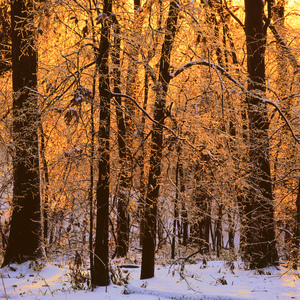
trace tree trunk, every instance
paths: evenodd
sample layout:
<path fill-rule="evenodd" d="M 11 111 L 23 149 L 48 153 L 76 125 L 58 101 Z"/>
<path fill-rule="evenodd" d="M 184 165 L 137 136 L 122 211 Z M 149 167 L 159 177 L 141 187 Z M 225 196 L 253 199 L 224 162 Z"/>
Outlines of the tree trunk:
<path fill-rule="evenodd" d="M 156 88 L 156 93 L 154 111 L 154 120 L 157 122 L 153 124 L 152 133 L 152 141 L 150 157 L 150 168 L 149 173 L 148 188 L 145 207 L 145 231 L 144 235 L 142 256 L 141 279 L 151 278 L 154 276 L 155 260 L 156 228 L 157 208 L 160 184 L 159 186 L 159 181 L 161 173 L 162 150 L 163 142 L 163 129 L 161 125 L 164 124 L 166 100 L 167 93 L 170 80 L 169 70 L 170 64 L 170 58 L 175 35 L 178 13 L 177 3 L 173 1 L 170 4 L 169 14 L 166 23 L 166 31 L 163 44 L 159 67 L 159 79 Z"/>
<path fill-rule="evenodd" d="M 272 193 L 272 186 L 270 170 L 269 143 L 268 131 L 269 127 L 268 113 L 265 105 L 250 95 L 247 95 L 249 127 L 249 159 L 251 163 L 249 177 L 251 187 L 245 199 L 244 214 L 247 222 L 245 251 L 250 263 L 250 268 L 259 268 L 277 264 L 278 260 L 278 256 L 275 243 L 274 212 Z M 258 0 L 245 0 L 245 29 L 247 48 L 248 89 L 250 91 L 264 96 L 266 90 L 265 83 L 265 61 L 266 31 L 263 25 L 263 16 L 264 6 L 262 1 Z"/>
<path fill-rule="evenodd" d="M 178 152 L 178 154 L 176 167 L 175 176 L 175 183 L 176 189 L 174 203 L 174 208 L 173 225 L 173 229 L 171 247 L 171 259 L 174 259 L 175 257 L 176 239 L 178 235 L 178 233 L 177 233 L 179 228 L 178 223 L 179 220 L 178 219 L 179 214 L 178 201 L 180 196 L 179 193 L 179 173 L 180 157 Z"/>
<path fill-rule="evenodd" d="M 110 30 L 109 26 L 110 22 L 103 20 L 102 24 L 100 44 L 97 52 L 96 53 L 96 61 L 99 73 L 99 85 L 100 107 L 100 117 L 98 137 L 99 137 L 99 162 L 98 160 L 99 175 L 96 190 L 97 209 L 96 226 L 96 236 L 94 262 L 94 282 L 91 284 L 98 286 L 107 286 L 109 282 L 108 261 L 109 263 L 108 232 L 109 215 L 110 167 L 110 141 L 110 97 L 111 99 L 109 80 L 109 72 L 108 61 L 110 46 Z M 111 19 L 112 5 L 112 0 L 105 0 L 104 3 L 102 18 L 105 13 Z"/>
<path fill-rule="evenodd" d="M 196 184 L 195 191 L 195 200 L 198 213 L 197 214 L 197 218 L 198 218 L 196 227 L 196 231 L 195 236 L 199 243 L 199 247 L 201 250 L 201 254 L 208 252 L 209 247 L 209 243 L 208 245 L 206 239 L 207 234 L 206 234 L 209 227 L 209 225 L 207 221 L 207 217 L 209 216 L 209 204 L 211 200 L 211 198 L 206 189 L 201 183 L 199 183 L 200 179 L 198 178 L 199 174 L 195 175 Z"/>
<path fill-rule="evenodd" d="M 298 265 L 298 261 L 300 244 L 300 180 L 299 178 L 298 185 L 298 191 L 296 201 L 296 209 L 295 224 L 296 222 L 294 233 L 294 249 L 292 249 L 293 267 L 293 269 L 297 270 Z"/>
<path fill-rule="evenodd" d="M 122 100 L 120 96 L 116 97 L 117 104 L 116 111 L 118 131 L 119 160 L 120 162 L 121 168 L 119 177 L 119 181 L 117 193 L 117 241 L 116 257 L 125 257 L 128 251 L 129 237 L 129 221 L 128 210 L 129 200 L 128 196 L 129 190 L 129 183 L 128 179 L 126 175 L 127 169 L 127 156 L 126 133 L 126 127 L 125 120 L 122 109 Z M 119 36 L 120 30 L 118 22 L 114 16 L 115 36 L 114 41 L 114 50 L 112 54 L 112 61 L 115 66 L 113 70 L 114 82 L 114 93 L 121 93 L 120 87 L 121 83 L 120 62 L 120 51 L 121 41 Z"/>
<path fill-rule="evenodd" d="M 216 243 L 217 257 L 220 258 L 222 245 L 222 224 L 223 208 L 223 204 L 219 204 L 219 208 L 218 213 L 216 225 L 216 234 L 215 232 L 216 239 Z"/>
<path fill-rule="evenodd" d="M 188 239 L 188 216 L 187 209 L 186 209 L 184 196 L 185 192 L 185 187 L 184 176 L 183 165 L 181 161 L 180 160 L 179 168 L 178 173 L 179 171 L 180 192 L 181 196 L 181 214 L 182 234 L 182 245 L 185 246 L 187 245 Z M 181 148 L 180 151 L 181 153 Z"/>
<path fill-rule="evenodd" d="M 93 247 L 94 239 L 94 211 L 95 207 L 94 200 L 94 170 L 95 148 L 95 139 L 96 135 L 95 128 L 95 109 L 94 104 L 96 89 L 96 82 L 97 68 L 95 68 L 93 81 L 92 100 L 90 107 L 91 138 L 90 147 L 90 176 L 89 199 L 89 215 L 90 219 L 89 232 L 89 246 L 90 272 L 91 282 L 94 283 L 94 245 Z"/>
<path fill-rule="evenodd" d="M 144 232 L 145 223 L 144 216 L 145 205 L 146 189 L 145 176 L 146 178 L 145 163 L 145 159 L 146 153 L 145 148 L 145 144 L 147 137 L 145 133 L 145 118 L 144 113 L 142 116 L 140 133 L 142 142 L 141 145 L 141 153 L 139 165 L 140 167 L 140 193 L 138 206 L 138 210 L 140 226 L 140 233 L 139 237 L 140 241 L 140 246 L 144 245 L 143 244 Z M 145 69 L 144 86 L 144 94 L 143 109 L 146 110 L 148 102 L 149 90 L 149 77 L 147 72 Z"/>
<path fill-rule="evenodd" d="M 39 116 L 37 101 L 37 96 L 34 90 L 37 88 L 37 53 L 35 43 L 33 1 L 16 0 L 11 2 L 12 40 L 13 97 L 13 138 L 15 150 L 13 160 L 13 210 L 8 245 L 4 258 L 3 266 L 12 263 L 21 263 L 30 259 L 38 259 L 41 255 L 41 211 L 40 202 L 38 138 Z"/>

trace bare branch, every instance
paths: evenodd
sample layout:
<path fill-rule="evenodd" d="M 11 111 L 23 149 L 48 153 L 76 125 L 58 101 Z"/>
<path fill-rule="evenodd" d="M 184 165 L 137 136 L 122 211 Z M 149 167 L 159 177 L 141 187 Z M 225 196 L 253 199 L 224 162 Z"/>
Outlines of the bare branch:
<path fill-rule="evenodd" d="M 239 25 L 243 28 L 244 28 L 244 25 L 240 19 L 230 10 L 226 1 L 226 0 L 223 2 L 225 3 L 225 7 L 227 11 Z"/>
<path fill-rule="evenodd" d="M 181 140 L 185 142 L 194 149 L 198 150 L 202 150 L 206 147 L 204 145 L 200 145 L 196 147 L 189 142 L 186 138 L 179 137 L 178 134 L 168 127 L 153 119 L 147 111 L 139 105 L 137 101 L 132 97 L 128 95 L 120 93 L 115 93 L 111 91 L 111 96 L 116 97 L 123 97 L 128 99 L 134 103 L 143 113 L 150 121 L 160 126 L 168 131 L 175 137 L 179 140 Z"/>
<path fill-rule="evenodd" d="M 192 61 L 182 66 L 172 75 L 172 79 L 174 78 L 187 69 L 193 66 L 207 66 L 212 68 L 219 72 L 228 79 L 241 89 L 246 95 L 250 96 L 263 103 L 269 104 L 275 108 L 283 119 L 288 127 L 292 135 L 296 142 L 300 144 L 300 141 L 295 134 L 289 122 L 280 108 L 276 103 L 268 99 L 263 98 L 260 96 L 254 93 L 249 91 L 240 83 L 231 76 L 225 69 L 218 65 L 205 60 L 202 60 L 198 61 Z M 277 97 L 279 97 L 278 94 Z"/>
<path fill-rule="evenodd" d="M 274 37 L 279 45 L 283 47 L 283 48 L 286 52 L 291 64 L 295 70 L 295 72 L 299 71 L 299 67 L 300 67 L 296 57 L 295 56 L 292 52 L 291 49 L 284 40 L 284 39 L 279 33 L 276 28 L 274 24 L 269 24 L 269 27 L 272 32 Z M 265 15 L 264 17 L 265 21 L 267 19 Z"/>

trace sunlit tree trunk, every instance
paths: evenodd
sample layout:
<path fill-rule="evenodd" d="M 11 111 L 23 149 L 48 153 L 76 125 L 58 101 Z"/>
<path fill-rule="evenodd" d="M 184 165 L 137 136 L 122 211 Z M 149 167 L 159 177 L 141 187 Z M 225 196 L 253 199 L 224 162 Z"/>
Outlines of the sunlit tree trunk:
<path fill-rule="evenodd" d="M 257 100 L 254 96 L 247 95 L 249 127 L 249 159 L 251 163 L 249 174 L 249 185 L 251 186 L 246 197 L 246 202 L 244 208 L 244 216 L 246 219 L 246 244 L 245 249 L 249 262 L 251 268 L 258 268 L 276 264 L 278 260 L 278 256 L 275 243 L 275 235 L 274 212 L 270 166 L 269 145 L 268 131 L 269 127 L 268 113 L 265 104 Z M 258 0 L 245 0 L 245 29 L 247 48 L 247 65 L 249 77 L 248 82 L 248 90 L 259 95 L 264 96 L 266 91 L 265 80 L 265 61 L 266 31 L 263 25 L 263 17 L 264 5 L 262 1 Z"/>
<path fill-rule="evenodd" d="M 110 100 L 111 98 L 109 80 L 109 67 L 108 62 L 110 46 L 110 21 L 106 20 L 106 15 L 110 20 L 112 9 L 112 0 L 104 0 L 102 19 L 101 37 L 99 47 L 96 53 L 96 62 L 99 73 L 99 86 L 100 108 L 100 116 L 98 137 L 99 139 L 99 145 L 98 149 L 99 153 L 99 158 L 98 162 L 99 174 L 96 190 L 97 211 L 96 224 L 96 236 L 94 262 L 94 280 L 91 284 L 98 286 L 107 286 L 109 283 L 109 277 L 108 264 L 109 260 L 108 237 L 109 210 L 110 174 L 110 141 Z"/>
<path fill-rule="evenodd" d="M 163 142 L 163 127 L 159 124 L 164 124 L 166 100 L 167 93 L 170 80 L 169 70 L 171 53 L 175 37 L 178 14 L 177 2 L 173 1 L 170 3 L 169 14 L 166 23 L 166 29 L 159 66 L 159 78 L 156 87 L 156 93 L 154 109 L 154 120 L 158 123 L 154 123 L 152 129 L 152 139 L 150 159 L 150 168 L 149 173 L 148 188 L 145 207 L 145 228 L 142 255 L 141 280 L 154 277 L 155 259 L 156 231 L 157 208 L 160 185 L 159 181 L 161 173 L 162 150 Z"/>
<path fill-rule="evenodd" d="M 21 263 L 30 259 L 38 259 L 41 255 L 41 211 L 40 202 L 38 137 L 39 117 L 36 88 L 37 88 L 37 54 L 35 42 L 34 15 L 34 5 L 32 1 L 14 0 L 11 4 L 11 12 L 12 30 L 11 34 L 12 42 L 13 99 L 13 127 L 12 129 L 14 146 L 13 167 L 13 211 L 7 249 L 5 255 L 3 265 L 16 262 Z"/>

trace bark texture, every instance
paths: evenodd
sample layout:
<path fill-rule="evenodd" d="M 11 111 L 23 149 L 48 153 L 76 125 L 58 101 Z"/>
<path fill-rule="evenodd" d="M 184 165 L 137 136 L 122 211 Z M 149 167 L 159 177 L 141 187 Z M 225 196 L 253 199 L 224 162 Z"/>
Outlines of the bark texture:
<path fill-rule="evenodd" d="M 14 149 L 13 162 L 13 210 L 8 245 L 5 255 L 3 265 L 7 265 L 11 263 L 20 263 L 32 259 L 38 259 L 41 255 L 41 215 L 39 181 L 38 138 L 39 116 L 37 101 L 37 95 L 35 91 L 37 86 L 37 53 L 35 45 L 35 34 L 33 26 L 34 14 L 32 1 L 14 0 L 11 4 L 11 13 L 12 29 L 11 33 L 12 45 L 13 94 L 13 145 Z"/>
<path fill-rule="evenodd" d="M 109 152 L 110 148 L 110 100 L 111 98 L 109 80 L 109 71 L 108 62 L 110 46 L 110 21 L 112 9 L 112 0 L 104 0 L 103 14 L 101 16 L 102 29 L 101 27 L 101 37 L 99 47 L 96 53 L 96 61 L 99 73 L 99 85 L 100 107 L 100 117 L 98 137 L 99 139 L 99 157 L 98 166 L 99 170 L 98 179 L 96 190 L 97 212 L 96 223 L 96 236 L 95 247 L 93 280 L 92 284 L 98 286 L 107 286 L 109 282 L 108 261 L 109 263 L 108 233 L 109 211 L 109 194 L 110 190 L 109 186 L 110 182 L 110 156 Z"/>
<path fill-rule="evenodd" d="M 249 187 L 247 195 L 244 200 L 244 217 L 246 221 L 246 240 L 245 251 L 250 268 L 260 268 L 276 264 L 278 260 L 278 256 L 275 241 L 274 206 L 273 201 L 270 165 L 269 142 L 269 138 L 268 134 L 269 126 L 268 112 L 265 104 L 250 96 L 247 96 L 249 127 L 249 160 L 251 164 L 249 168 Z M 264 28 L 263 19 L 264 6 L 262 1 L 258 0 L 245 0 L 245 27 L 247 50 L 248 86 L 248 90 L 259 95 L 264 96 L 266 91 L 265 80 L 265 58 L 266 36 L 266 28 Z"/>

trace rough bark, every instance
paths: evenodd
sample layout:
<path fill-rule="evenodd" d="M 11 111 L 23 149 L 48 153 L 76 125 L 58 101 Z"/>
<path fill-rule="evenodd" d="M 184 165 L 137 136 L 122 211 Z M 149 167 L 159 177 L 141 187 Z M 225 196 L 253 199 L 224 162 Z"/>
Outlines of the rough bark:
<path fill-rule="evenodd" d="M 39 182 L 38 139 L 39 115 L 37 101 L 37 95 L 35 92 L 37 85 L 37 53 L 35 45 L 35 34 L 33 26 L 34 13 L 33 10 L 33 1 L 28 1 L 16 0 L 11 3 L 12 39 L 12 59 L 13 81 L 13 139 L 15 152 L 13 158 L 13 210 L 8 245 L 5 255 L 3 265 L 14 263 L 21 263 L 27 260 L 40 258 L 41 254 L 41 215 Z"/>
<path fill-rule="evenodd" d="M 247 97 L 249 128 L 249 160 L 251 163 L 249 170 L 249 186 L 251 186 L 245 198 L 244 209 L 244 217 L 246 221 L 246 243 L 245 248 L 247 259 L 251 268 L 259 268 L 276 264 L 278 260 L 278 256 L 275 243 L 274 212 L 270 164 L 268 131 L 269 127 L 268 113 L 265 104 L 248 95 Z M 263 25 L 263 16 L 264 6 L 262 1 L 258 0 L 245 0 L 245 28 L 247 51 L 248 85 L 248 90 L 259 94 L 264 95 L 266 91 L 265 80 L 265 61 L 266 31 Z"/>
<path fill-rule="evenodd" d="M 127 156 L 126 133 L 126 126 L 122 108 L 122 98 L 118 96 L 115 99 L 117 103 L 116 111 L 118 131 L 118 136 L 119 158 L 121 168 L 119 176 L 119 181 L 117 193 L 117 242 L 116 257 L 125 257 L 128 251 L 129 237 L 129 224 L 128 205 L 129 197 L 128 199 L 129 184 L 127 174 Z M 120 51 L 121 41 L 119 36 L 120 32 L 119 25 L 117 19 L 114 19 L 115 36 L 114 41 L 114 50 L 112 54 L 112 60 L 115 67 L 113 70 L 114 82 L 114 92 L 121 94 L 120 84 L 121 86 L 120 58 Z"/>

